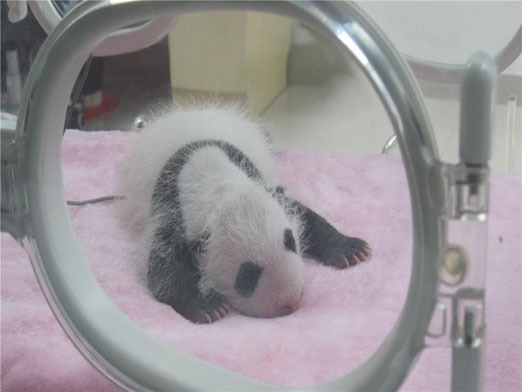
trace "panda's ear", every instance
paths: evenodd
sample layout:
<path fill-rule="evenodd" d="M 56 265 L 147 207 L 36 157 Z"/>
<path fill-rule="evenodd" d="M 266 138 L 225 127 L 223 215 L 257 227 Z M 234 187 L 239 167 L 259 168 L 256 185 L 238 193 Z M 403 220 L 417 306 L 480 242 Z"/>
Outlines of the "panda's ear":
<path fill-rule="evenodd" d="M 235 288 L 239 294 L 245 297 L 250 297 L 256 288 L 260 277 L 263 271 L 263 268 L 251 262 L 244 262 L 240 265 L 237 276 L 235 284 Z"/>
<path fill-rule="evenodd" d="M 288 228 L 284 230 L 283 238 L 283 242 L 286 250 L 293 251 L 291 252 L 297 253 L 296 244 L 296 242 L 292 232 L 292 230 Z"/>

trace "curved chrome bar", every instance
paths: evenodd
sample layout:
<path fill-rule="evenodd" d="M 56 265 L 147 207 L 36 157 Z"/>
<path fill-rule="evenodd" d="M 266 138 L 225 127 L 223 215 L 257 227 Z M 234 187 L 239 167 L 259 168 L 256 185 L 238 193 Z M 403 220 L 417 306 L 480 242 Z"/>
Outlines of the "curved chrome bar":
<path fill-rule="evenodd" d="M 121 54 L 139 50 L 147 47 L 157 42 L 173 27 L 176 22 L 175 18 L 167 16 L 148 21 L 136 26 L 126 27 L 114 32 L 102 42 L 94 52 L 94 56 L 105 56 Z M 463 73 L 465 69 L 465 64 L 448 64 L 424 60 L 408 55 L 404 55 L 415 76 L 420 79 L 433 82 L 452 85 L 460 85 Z M 63 17 L 56 9 L 51 1 L 30 0 L 29 4 L 33 13 L 44 30 L 49 34 L 58 24 Z M 519 57 L 522 50 L 522 25 L 506 46 L 495 55 L 496 71 L 500 74 Z"/>
<path fill-rule="evenodd" d="M 381 151 L 381 154 L 388 154 L 391 149 L 397 142 L 397 136 L 398 135 L 394 134 L 388 138 L 386 142 Z"/>
<path fill-rule="evenodd" d="M 447 64 L 423 60 L 410 56 L 404 55 L 416 77 L 423 80 L 450 85 L 460 85 L 467 64 Z M 506 46 L 495 55 L 495 63 L 498 74 L 502 73 L 509 66 L 519 57 L 522 51 L 522 27 L 521 25 Z"/>
<path fill-rule="evenodd" d="M 146 21 L 136 26 L 127 26 L 113 32 L 110 36 L 106 37 L 100 45 L 95 50 L 93 56 L 106 56 L 122 54 L 146 48 L 158 42 L 169 32 L 177 20 L 170 15 L 164 15 L 152 20 Z M 50 34 L 62 20 L 63 16 L 60 14 L 51 0 L 29 0 L 29 5 L 35 17 L 46 33 Z"/>
<path fill-rule="evenodd" d="M 52 309 L 70 337 L 84 355 L 107 376 L 124 388 L 143 390 L 271 390 L 280 388 L 238 375 L 173 350 L 148 335 L 134 324 L 113 304 L 100 287 L 76 244 L 64 198 L 61 170 L 61 145 L 63 124 L 68 100 L 76 77 L 89 55 L 108 34 L 122 27 L 156 18 L 161 15 L 214 10 L 250 10 L 274 13 L 295 18 L 334 41 L 342 52 L 353 57 L 371 82 L 383 103 L 397 134 L 408 178 L 413 212 L 414 238 L 412 277 L 405 306 L 393 330 L 377 351 L 362 365 L 350 374 L 321 388 L 327 390 L 390 390 L 398 388 L 424 344 L 424 336 L 435 303 L 437 280 L 435 268 L 442 236 L 437 207 L 432 195 L 442 194 L 442 185 L 436 176 L 430 175 L 437 160 L 436 146 L 417 86 L 405 62 L 380 31 L 354 4 L 337 2 L 268 2 L 262 1 L 232 2 L 115 0 L 109 3 L 85 2 L 76 8 L 57 26 L 40 51 L 28 77 L 19 116 L 15 144 L 19 146 L 18 165 L 22 179 L 19 185 L 25 235 L 21 240 L 30 254 L 35 271 Z"/>

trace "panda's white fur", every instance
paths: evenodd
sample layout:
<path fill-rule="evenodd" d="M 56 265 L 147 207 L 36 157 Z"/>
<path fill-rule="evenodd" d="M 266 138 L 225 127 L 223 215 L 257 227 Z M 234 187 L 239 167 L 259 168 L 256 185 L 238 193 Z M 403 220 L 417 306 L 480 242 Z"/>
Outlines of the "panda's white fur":
<path fill-rule="evenodd" d="M 221 140 L 231 143 L 245 153 L 254 163 L 269 186 L 274 185 L 278 182 L 277 167 L 274 161 L 269 142 L 258 124 L 249 119 L 240 109 L 233 106 L 228 107 L 214 106 L 187 109 L 174 109 L 159 115 L 142 130 L 138 138 L 128 154 L 120 177 L 120 189 L 126 194 L 129 190 L 128 200 L 124 205 L 124 209 L 128 212 L 127 217 L 131 218 L 130 223 L 139 230 L 143 229 L 150 215 L 150 201 L 156 180 L 166 162 L 180 147 L 197 140 Z"/>
<path fill-rule="evenodd" d="M 225 297 L 227 303 L 241 313 L 261 317 L 274 317 L 289 313 L 296 308 L 305 288 L 305 274 L 301 254 L 301 223 L 297 214 L 274 197 L 270 190 L 281 184 L 276 163 L 269 140 L 259 124 L 251 120 L 235 107 L 211 107 L 176 109 L 161 115 L 140 132 L 124 163 L 120 178 L 119 192 L 127 198 L 121 205 L 120 214 L 126 226 L 130 226 L 139 237 L 138 246 L 141 250 L 141 261 L 145 267 L 158 220 L 152 213 L 151 201 L 157 180 L 167 161 L 182 147 L 192 142 L 204 140 L 217 140 L 229 143 L 244 153 L 261 174 L 262 182 L 252 180 L 217 146 L 211 145 L 200 148 L 191 154 L 179 173 L 177 185 L 179 190 L 179 207 L 181 211 L 187 240 L 196 240 L 209 233 L 204 249 L 198 260 L 201 276 L 200 288 L 203 293 L 213 290 Z M 262 267 L 263 271 L 253 293 L 248 296 L 240 295 L 234 287 L 240 264 L 247 261 Z M 291 229 L 296 242 L 296 253 L 285 248 L 283 237 L 284 229 Z M 170 283 L 161 281 L 157 288 L 150 289 L 160 291 Z M 169 215 L 169 211 L 162 211 L 162 218 Z"/>

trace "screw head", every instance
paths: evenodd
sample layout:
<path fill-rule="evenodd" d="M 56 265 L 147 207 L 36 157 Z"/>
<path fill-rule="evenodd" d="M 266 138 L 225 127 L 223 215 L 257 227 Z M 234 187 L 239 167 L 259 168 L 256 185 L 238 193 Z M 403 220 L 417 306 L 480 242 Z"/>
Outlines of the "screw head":
<path fill-rule="evenodd" d="M 439 279 L 444 283 L 450 286 L 455 286 L 460 284 L 464 280 L 467 270 L 468 258 L 463 249 L 457 245 L 451 245 L 444 249 L 439 260 Z"/>

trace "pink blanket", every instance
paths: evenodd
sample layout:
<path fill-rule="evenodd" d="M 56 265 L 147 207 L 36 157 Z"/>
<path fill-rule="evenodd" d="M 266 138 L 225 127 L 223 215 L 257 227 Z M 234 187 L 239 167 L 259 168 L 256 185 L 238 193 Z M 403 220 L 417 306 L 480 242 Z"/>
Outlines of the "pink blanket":
<path fill-rule="evenodd" d="M 122 311 L 153 336 L 178 349 L 240 373 L 283 386 L 310 386 L 331 381 L 347 373 L 371 355 L 392 327 L 403 305 L 409 280 L 411 257 L 411 220 L 408 191 L 401 160 L 388 156 L 351 156 L 300 151 L 287 151 L 280 154 L 292 194 L 325 216 L 342 232 L 368 240 L 373 249 L 373 261 L 351 269 L 337 271 L 306 260 L 308 284 L 301 306 L 294 314 L 276 319 L 259 319 L 233 314 L 212 325 L 194 325 L 177 314 L 169 307 L 155 301 L 133 273 L 130 240 L 118 227 L 114 215 L 114 204 L 109 203 L 69 208 L 78 239 L 100 283 Z M 117 389 L 93 369 L 77 351 L 58 325 L 44 299 L 25 253 L 8 235 L 2 233 L 1 306 L 2 346 L 1 350 L 2 391 L 111 391 Z M 501 175 L 493 179 L 491 201 L 487 303 L 488 342 L 486 354 L 485 388 L 494 391 L 522 391 L 521 370 L 521 185 L 520 176 Z M 69 201 L 114 194 L 115 167 L 135 135 L 121 132 L 86 132 L 68 131 L 65 136 L 63 157 L 66 194 Z M 403 390 L 422 391 L 449 390 L 449 349 L 426 349 L 403 386 Z"/>

